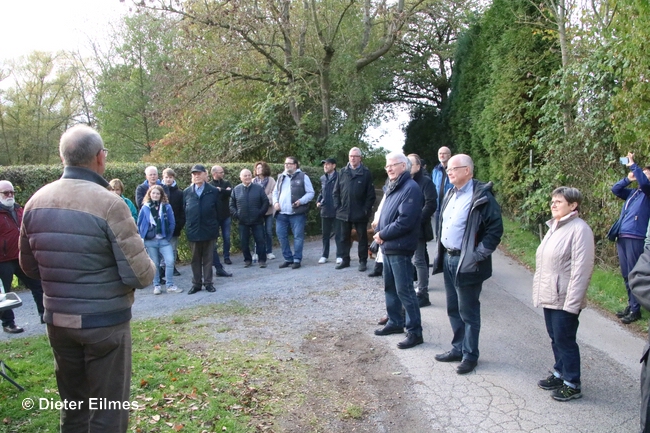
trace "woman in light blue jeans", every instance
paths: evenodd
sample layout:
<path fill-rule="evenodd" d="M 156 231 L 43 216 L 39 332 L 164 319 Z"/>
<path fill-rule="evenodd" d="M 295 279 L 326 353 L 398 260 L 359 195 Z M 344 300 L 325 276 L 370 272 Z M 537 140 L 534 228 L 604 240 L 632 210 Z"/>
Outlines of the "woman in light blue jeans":
<path fill-rule="evenodd" d="M 160 254 L 164 258 L 166 265 L 165 269 L 166 289 L 167 293 L 180 293 L 184 291 L 173 284 L 174 254 L 173 247 L 170 242 L 175 228 L 175 221 L 172 209 L 162 187 L 154 184 L 147 192 L 143 200 L 142 207 L 138 216 L 138 231 L 144 242 L 145 247 L 149 256 L 155 264 L 156 270 L 153 282 L 155 295 L 161 294 L 160 279 Z"/>

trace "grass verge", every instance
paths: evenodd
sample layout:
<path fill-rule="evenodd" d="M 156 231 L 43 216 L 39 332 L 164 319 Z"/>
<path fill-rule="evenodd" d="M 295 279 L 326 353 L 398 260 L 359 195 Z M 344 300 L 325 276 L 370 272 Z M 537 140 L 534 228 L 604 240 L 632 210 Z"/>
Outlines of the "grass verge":
<path fill-rule="evenodd" d="M 170 317 L 132 322 L 133 352 L 133 370 L 130 400 L 137 403 L 130 416 L 130 431 L 141 432 L 181 431 L 194 432 L 249 432 L 272 431 L 274 417 L 281 414 L 289 398 L 300 398 L 294 391 L 300 387 L 302 365 L 295 360 L 281 361 L 274 356 L 272 343 L 268 341 L 234 338 L 228 341 L 215 341 L 215 326 L 211 326 L 210 320 L 215 317 L 237 319 L 254 312 L 236 303 L 206 306 L 185 311 Z M 0 343 L 0 350 L 6 363 L 16 372 L 15 380 L 27 389 L 21 393 L 5 380 L 0 382 L 1 433 L 14 433 L 58 432 L 59 411 L 46 407 L 60 401 L 55 380 L 51 351 L 46 336 L 39 336 L 12 340 Z M 30 397 L 35 403 L 35 409 L 23 410 L 22 401 Z"/>

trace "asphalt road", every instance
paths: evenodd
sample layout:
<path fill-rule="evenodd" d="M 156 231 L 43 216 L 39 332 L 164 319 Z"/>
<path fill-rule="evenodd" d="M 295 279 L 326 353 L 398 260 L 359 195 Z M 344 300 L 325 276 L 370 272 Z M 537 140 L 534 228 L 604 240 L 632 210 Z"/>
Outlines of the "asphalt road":
<path fill-rule="evenodd" d="M 535 383 L 546 377 L 554 362 L 541 310 L 533 308 L 531 298 L 532 274 L 501 253 L 494 254 L 494 276 L 484 284 L 482 295 L 482 324 L 479 365 L 473 373 L 461 377 L 455 373 L 456 363 L 437 363 L 433 356 L 450 349 L 451 331 L 445 309 L 445 298 L 440 275 L 430 278 L 430 295 L 433 306 L 422 309 L 425 344 L 409 350 L 398 350 L 395 345 L 403 336 L 372 337 L 374 323 L 382 311 L 383 301 L 380 280 L 368 278 L 358 272 L 354 260 L 350 269 L 335 271 L 332 263 L 318 266 L 319 242 L 306 242 L 303 266 L 300 270 L 277 270 L 278 260 L 270 261 L 267 269 L 243 269 L 240 256 L 229 269 L 235 273 L 234 278 L 216 278 L 217 293 L 200 292 L 189 297 L 186 293 L 154 296 L 149 288 L 137 292 L 133 318 L 138 318 L 170 314 L 178 308 L 236 299 L 247 303 L 272 300 L 284 308 L 279 312 L 288 323 L 284 333 L 298 345 L 311 326 L 324 323 L 357 328 L 369 335 L 374 346 L 393 353 L 402 367 L 401 374 L 413 384 L 401 401 L 419 408 L 423 423 L 430 425 L 430 431 L 451 433 L 502 432 L 637 432 L 639 423 L 639 361 L 645 342 L 614 320 L 588 308 L 581 314 L 578 335 L 582 359 L 582 399 L 559 403 L 551 399 L 550 392 L 539 389 Z M 26 333 L 17 335 L 0 334 L 0 341 L 44 333 L 44 326 L 39 324 L 31 296 L 22 292 L 23 306 L 16 310 L 18 324 L 26 328 Z M 308 302 L 305 294 L 340 298 L 339 308 L 317 308 L 293 317 L 291 303 Z M 185 265 L 177 284 L 188 290 L 190 269 Z M 422 433 L 406 425 L 388 429 L 384 426 L 376 430 Z"/>

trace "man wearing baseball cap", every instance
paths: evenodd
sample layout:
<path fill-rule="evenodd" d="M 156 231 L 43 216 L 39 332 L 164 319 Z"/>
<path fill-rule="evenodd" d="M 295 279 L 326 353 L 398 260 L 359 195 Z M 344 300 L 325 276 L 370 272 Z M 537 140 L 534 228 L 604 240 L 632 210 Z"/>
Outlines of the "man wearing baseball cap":
<path fill-rule="evenodd" d="M 322 264 L 326 263 L 329 257 L 330 241 L 331 236 L 338 232 L 338 224 L 336 218 L 336 209 L 334 205 L 332 194 L 339 174 L 336 170 L 336 159 L 332 158 L 328 158 L 320 162 L 324 169 L 324 175 L 320 177 L 321 187 L 321 191 L 317 198 L 316 207 L 320 209 L 322 228 L 322 239 L 323 245 L 322 254 L 318 263 Z M 341 250 L 338 236 L 335 235 L 337 264 L 343 261 L 340 255 Z"/>
<path fill-rule="evenodd" d="M 191 267 L 193 275 L 192 280 L 192 287 L 187 293 L 191 295 L 205 288 L 209 292 L 214 292 L 212 267 L 214 246 L 218 235 L 218 221 L 219 191 L 207 182 L 207 172 L 204 166 L 200 164 L 196 164 L 191 168 L 192 184 L 183 191 L 183 202 L 186 218 L 185 231 L 192 255 Z"/>

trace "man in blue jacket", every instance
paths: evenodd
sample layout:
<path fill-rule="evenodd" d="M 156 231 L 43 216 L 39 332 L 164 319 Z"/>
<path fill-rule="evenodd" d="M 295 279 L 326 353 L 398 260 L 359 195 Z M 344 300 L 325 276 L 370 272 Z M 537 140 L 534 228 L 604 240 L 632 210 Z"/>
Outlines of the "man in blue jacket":
<path fill-rule="evenodd" d="M 437 227 L 438 229 L 439 214 L 444 197 L 447 191 L 454 186 L 449 181 L 446 171 L 448 162 L 451 157 L 451 151 L 448 147 L 444 146 L 438 149 L 438 155 L 439 163 L 434 167 L 431 174 L 432 180 L 436 188 L 437 198 L 437 203 L 436 210 L 433 217 L 433 222 L 434 238 L 438 238 Z"/>
<path fill-rule="evenodd" d="M 615 184 L 611 189 L 614 194 L 625 201 L 619 218 L 621 223 L 617 241 L 617 249 L 621 270 L 628 296 L 628 306 L 617 314 L 623 324 L 628 324 L 641 319 L 640 305 L 631 291 L 628 281 L 628 276 L 638 260 L 644 249 L 644 241 L 650 216 L 650 167 L 641 168 L 634 161 L 634 153 L 628 153 L 628 166 L 630 170 L 627 176 Z M 638 185 L 636 189 L 627 188 L 633 181 L 637 181 Z"/>
<path fill-rule="evenodd" d="M 420 311 L 413 284 L 413 271 L 412 258 L 418 246 L 419 228 L 422 215 L 423 195 L 419 186 L 410 176 L 410 160 L 400 152 L 391 152 L 386 157 L 386 169 L 389 180 L 384 189 L 385 197 L 374 237 L 384 254 L 383 263 L 384 286 L 388 321 L 384 327 L 376 330 L 374 334 L 380 336 L 403 333 L 406 326 L 407 338 L 396 345 L 401 349 L 407 349 L 423 343 Z M 405 316 L 401 315 L 404 308 Z"/>
<path fill-rule="evenodd" d="M 321 191 L 317 197 L 316 206 L 320 209 L 322 233 L 322 241 L 323 245 L 321 257 L 318 263 L 322 264 L 326 263 L 329 257 L 330 245 L 330 237 L 338 232 L 338 221 L 336 218 L 336 210 L 333 200 L 333 192 L 338 176 L 336 169 L 336 159 L 332 158 L 328 158 L 320 162 L 324 169 L 324 175 L 320 177 L 321 187 Z M 336 249 L 336 258 L 337 264 L 342 263 L 341 252 L 341 248 L 338 235 L 335 237 Z"/>
<path fill-rule="evenodd" d="M 473 161 L 468 155 L 460 154 L 449 159 L 447 171 L 450 183 L 454 186 L 446 196 L 440 212 L 439 235 L 436 241 L 436 250 L 433 261 L 433 274 L 444 272 L 444 280 L 447 302 L 447 312 L 453 332 L 452 349 L 445 353 L 436 355 L 435 359 L 440 362 L 461 361 L 456 374 L 467 374 L 475 369 L 479 356 L 479 335 L 481 323 L 479 298 L 482 288 L 482 283 L 492 275 L 491 255 L 496 249 L 503 233 L 501 210 L 493 195 L 491 182 L 485 183 L 473 179 Z"/>

